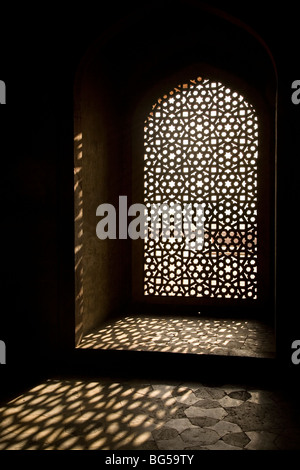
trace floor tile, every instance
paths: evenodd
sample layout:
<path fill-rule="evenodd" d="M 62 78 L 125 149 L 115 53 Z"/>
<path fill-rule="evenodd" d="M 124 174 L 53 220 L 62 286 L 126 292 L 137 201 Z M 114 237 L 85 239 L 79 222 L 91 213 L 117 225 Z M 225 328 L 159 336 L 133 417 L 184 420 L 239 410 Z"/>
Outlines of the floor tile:
<path fill-rule="evenodd" d="M 222 437 L 230 433 L 236 433 L 241 432 L 241 428 L 236 424 L 223 420 L 222 420 L 220 421 L 219 421 L 215 424 L 209 427 L 217 432 L 220 437 Z"/>
<path fill-rule="evenodd" d="M 278 448 L 275 444 L 275 440 L 277 436 L 278 435 L 271 432 L 261 431 L 249 431 L 245 433 L 249 438 L 250 439 L 249 443 L 245 446 L 245 449 L 252 450 L 260 449 L 261 450 L 278 450 Z"/>
<path fill-rule="evenodd" d="M 220 420 L 224 418 L 227 414 L 227 413 L 222 407 L 209 409 L 201 409 L 200 407 L 192 406 L 185 410 L 186 417 L 190 418 L 207 417 L 214 418 Z"/>
<path fill-rule="evenodd" d="M 170 428 L 175 429 L 178 433 L 179 434 L 188 429 L 192 429 L 193 427 L 197 428 L 197 425 L 193 425 L 189 419 L 185 418 L 181 418 L 177 419 L 172 419 L 166 422 L 166 426 Z"/>
<path fill-rule="evenodd" d="M 215 444 L 219 440 L 219 436 L 217 432 L 211 429 L 205 428 L 191 428 L 182 432 L 180 435 L 183 440 L 188 446 L 195 445 L 199 445 L 203 446 L 211 444 Z"/>

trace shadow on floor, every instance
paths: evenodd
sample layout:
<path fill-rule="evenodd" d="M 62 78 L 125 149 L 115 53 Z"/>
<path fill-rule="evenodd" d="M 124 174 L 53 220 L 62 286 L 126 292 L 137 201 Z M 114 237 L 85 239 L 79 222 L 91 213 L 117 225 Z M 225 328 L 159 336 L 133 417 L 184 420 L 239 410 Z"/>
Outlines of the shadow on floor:
<path fill-rule="evenodd" d="M 61 449 L 104 450 L 250 450 L 300 449 L 299 423 L 296 417 L 295 411 L 280 392 L 239 385 L 225 385 L 213 386 L 196 382 L 190 383 L 146 381 L 131 380 L 127 381 L 115 381 L 107 379 L 54 378 L 43 381 L 0 407 L 0 449 L 53 450 Z"/>
<path fill-rule="evenodd" d="M 256 320 L 248 320 L 215 318 L 150 315 L 141 315 L 137 316 L 128 316 L 108 321 L 104 325 L 84 336 L 78 348 L 86 349 L 146 351 L 171 352 L 185 354 L 200 354 L 270 358 L 275 358 L 275 337 L 273 329 L 268 325 Z"/>

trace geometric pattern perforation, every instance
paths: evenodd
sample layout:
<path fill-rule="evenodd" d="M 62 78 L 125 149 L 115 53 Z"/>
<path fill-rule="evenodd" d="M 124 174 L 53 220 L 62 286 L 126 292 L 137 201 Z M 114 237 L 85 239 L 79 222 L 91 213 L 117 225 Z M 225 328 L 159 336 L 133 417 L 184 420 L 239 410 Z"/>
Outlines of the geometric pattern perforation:
<path fill-rule="evenodd" d="M 257 183 L 258 129 L 257 116 L 254 107 L 238 92 L 219 82 L 199 77 L 176 87 L 157 101 L 145 120 L 144 135 L 144 203 L 149 212 L 154 204 L 181 204 L 190 204 L 195 210 L 200 203 L 204 209 L 204 242 L 201 250 L 187 249 L 183 233 L 181 238 L 151 237 L 150 228 L 144 242 L 144 295 L 157 296 L 188 296 L 212 298 L 257 299 Z"/>

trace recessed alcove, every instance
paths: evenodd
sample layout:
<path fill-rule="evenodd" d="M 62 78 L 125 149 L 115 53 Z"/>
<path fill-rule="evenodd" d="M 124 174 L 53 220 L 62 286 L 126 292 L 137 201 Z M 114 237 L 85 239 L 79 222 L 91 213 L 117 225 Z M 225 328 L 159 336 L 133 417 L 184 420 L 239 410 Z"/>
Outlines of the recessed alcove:
<path fill-rule="evenodd" d="M 162 7 L 159 13 L 164 28 L 154 29 L 157 10 L 130 18 L 114 27 L 93 44 L 82 59 L 75 81 L 74 104 L 75 196 L 75 247 L 76 321 L 75 344 L 78 349 L 154 350 L 196 354 L 231 355 L 255 357 L 275 357 L 275 185 L 276 73 L 271 55 L 265 45 L 250 29 L 217 11 L 201 7 L 193 2 L 185 2 L 185 10 L 178 12 Z M 231 260 L 227 263 L 218 258 L 218 251 L 235 249 L 241 251 L 243 234 L 234 230 L 230 239 L 220 231 L 220 247 L 212 252 L 217 256 L 205 282 L 210 285 L 205 296 L 183 295 L 144 295 L 144 269 L 143 240 L 131 240 L 127 237 L 101 240 L 96 235 L 97 216 L 96 211 L 99 204 L 108 203 L 117 208 L 120 196 L 127 196 L 128 204 L 144 202 L 144 138 L 145 120 L 153 110 L 152 105 L 177 87 L 188 83 L 196 77 L 204 77 L 212 83 L 224 83 L 254 106 L 256 112 L 259 135 L 257 169 L 257 180 L 248 174 L 249 185 L 255 183 L 257 192 L 247 206 L 247 193 L 241 192 L 240 199 L 248 211 L 251 204 L 257 204 L 257 219 L 246 235 L 248 243 L 252 244 L 252 262 L 255 258 L 255 287 L 252 281 L 247 294 L 244 279 L 238 278 L 239 288 L 231 291 L 224 280 L 222 296 L 218 291 L 218 275 L 214 269 L 222 264 L 236 272 L 243 266 Z M 230 167 L 224 165 L 224 172 L 235 165 L 231 154 Z M 153 269 L 149 278 L 159 278 Z M 246 152 L 241 139 L 239 151 Z M 252 120 L 248 127 L 250 133 L 254 130 Z M 209 164 L 205 170 L 212 170 L 214 165 Z M 236 179 L 242 188 L 243 179 Z M 211 214 L 217 209 L 211 206 Z"/>

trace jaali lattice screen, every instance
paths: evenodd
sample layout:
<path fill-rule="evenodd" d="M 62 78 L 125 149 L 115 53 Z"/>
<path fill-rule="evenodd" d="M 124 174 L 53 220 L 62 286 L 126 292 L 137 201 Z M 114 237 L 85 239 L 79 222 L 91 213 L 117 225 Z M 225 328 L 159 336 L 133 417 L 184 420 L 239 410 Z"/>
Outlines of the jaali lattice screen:
<path fill-rule="evenodd" d="M 252 105 L 239 93 L 221 83 L 199 77 L 176 87 L 156 102 L 146 120 L 144 130 L 144 202 L 149 214 L 154 204 L 190 204 L 195 210 L 200 203 L 204 209 L 204 240 L 201 250 L 187 249 L 183 232 L 181 238 L 161 236 L 157 239 L 152 237 L 150 229 L 144 241 L 144 294 L 160 296 L 186 296 L 241 299 L 255 299 L 257 295 L 257 182 L 258 128 L 256 112 Z"/>

